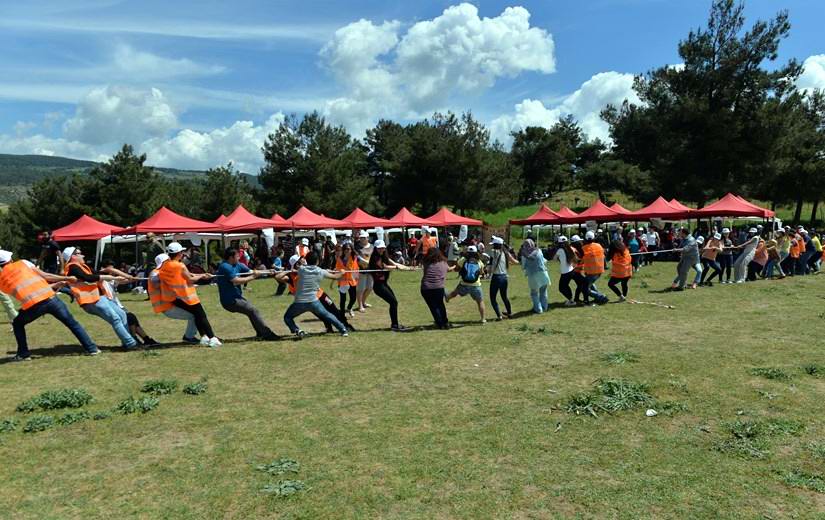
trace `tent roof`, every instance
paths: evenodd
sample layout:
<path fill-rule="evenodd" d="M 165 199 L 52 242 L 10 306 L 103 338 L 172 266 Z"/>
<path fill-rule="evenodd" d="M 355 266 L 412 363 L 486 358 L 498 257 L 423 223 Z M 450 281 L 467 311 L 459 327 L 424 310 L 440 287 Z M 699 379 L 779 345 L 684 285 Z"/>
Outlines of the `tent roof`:
<path fill-rule="evenodd" d="M 655 201 L 639 210 L 632 212 L 632 217 L 640 219 L 650 219 L 654 218 L 680 220 L 688 217 L 689 211 L 675 207 L 660 195 Z"/>
<path fill-rule="evenodd" d="M 224 221 L 226 220 L 227 216 L 222 214 L 217 217 L 213 223 L 216 224 L 220 224 Z"/>
<path fill-rule="evenodd" d="M 276 213 L 272 215 L 271 220 L 277 224 L 278 225 L 275 227 L 290 228 L 292 227 L 291 223 L 277 213 Z"/>
<path fill-rule="evenodd" d="M 317 214 L 313 212 L 304 206 L 301 206 L 290 218 L 286 219 L 289 226 L 295 229 L 314 229 L 337 228 L 346 228 L 349 226 L 346 222 Z"/>
<path fill-rule="evenodd" d="M 629 216 L 633 214 L 633 212 L 629 210 L 628 210 L 622 206 L 617 202 L 616 202 L 610 206 L 609 209 L 621 215 Z"/>
<path fill-rule="evenodd" d="M 577 215 L 578 216 L 571 220 L 575 223 L 579 223 L 587 221 L 606 222 L 614 222 L 622 220 L 622 215 L 612 210 L 598 199 L 590 206 L 590 207 Z"/>
<path fill-rule="evenodd" d="M 560 215 L 549 208 L 546 204 L 542 203 L 534 213 L 525 219 L 518 219 L 510 220 L 508 224 L 523 225 L 548 224 L 561 224 L 564 220 Z"/>
<path fill-rule="evenodd" d="M 565 219 L 577 218 L 579 213 L 577 213 L 566 206 L 562 204 L 559 210 L 554 213 Z"/>
<path fill-rule="evenodd" d="M 405 207 L 404 207 L 398 211 L 396 215 L 389 220 L 392 225 L 404 227 L 430 225 L 430 220 L 416 216 Z"/>
<path fill-rule="evenodd" d="M 734 198 L 735 197 L 740 200 L 744 203 L 757 209 L 763 211 L 763 218 L 772 218 L 776 215 L 775 211 L 765 208 L 763 208 L 739 196 L 734 194 Z"/>
<path fill-rule="evenodd" d="M 709 205 L 694 212 L 695 215 L 704 216 L 716 216 L 745 217 L 749 216 L 767 218 L 770 211 L 755 205 L 730 193 L 728 193 L 717 201 Z"/>
<path fill-rule="evenodd" d="M 164 206 L 148 219 L 141 223 L 121 231 L 121 234 L 148 233 L 171 233 L 220 231 L 220 226 L 213 223 L 197 220 L 182 216 L 170 210 Z"/>
<path fill-rule="evenodd" d="M 353 229 L 363 229 L 377 227 L 388 227 L 393 225 L 392 221 L 384 218 L 375 217 L 364 211 L 359 208 L 356 208 L 346 217 L 341 220 L 348 223 Z"/>
<path fill-rule="evenodd" d="M 269 228 L 277 227 L 277 223 L 270 219 L 258 217 L 247 210 L 243 205 L 239 205 L 234 211 L 219 223 L 221 228 L 225 231 L 251 231 Z"/>
<path fill-rule="evenodd" d="M 444 206 L 438 211 L 427 219 L 431 225 L 439 227 L 461 225 L 468 225 L 477 226 L 484 225 L 481 220 L 460 216 L 454 213 Z"/>
<path fill-rule="evenodd" d="M 678 209 L 684 211 L 694 211 L 694 209 L 687 206 L 678 201 L 675 197 L 669 201 L 670 205 L 676 209 Z"/>
<path fill-rule="evenodd" d="M 104 223 L 84 214 L 72 223 L 53 231 L 52 235 L 55 240 L 60 241 L 89 240 L 97 240 L 123 230 L 122 227 Z"/>

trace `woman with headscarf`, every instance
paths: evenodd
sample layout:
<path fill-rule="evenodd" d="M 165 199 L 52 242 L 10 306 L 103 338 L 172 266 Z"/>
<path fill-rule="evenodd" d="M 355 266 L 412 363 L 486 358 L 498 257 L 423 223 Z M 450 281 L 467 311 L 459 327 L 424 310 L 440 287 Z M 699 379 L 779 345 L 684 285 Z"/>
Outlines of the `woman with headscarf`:
<path fill-rule="evenodd" d="M 736 260 L 734 266 L 734 279 L 735 283 L 744 283 L 747 277 L 749 264 L 753 261 L 760 240 L 756 228 L 749 228 L 746 240 L 738 248 L 743 249 L 740 255 Z"/>
<path fill-rule="evenodd" d="M 522 268 L 528 280 L 534 312 L 540 314 L 548 310 L 549 306 L 547 296 L 547 288 L 550 282 L 545 263 L 545 259 L 541 250 L 531 238 L 527 238 L 521 246 L 519 253 L 519 257 Z"/>

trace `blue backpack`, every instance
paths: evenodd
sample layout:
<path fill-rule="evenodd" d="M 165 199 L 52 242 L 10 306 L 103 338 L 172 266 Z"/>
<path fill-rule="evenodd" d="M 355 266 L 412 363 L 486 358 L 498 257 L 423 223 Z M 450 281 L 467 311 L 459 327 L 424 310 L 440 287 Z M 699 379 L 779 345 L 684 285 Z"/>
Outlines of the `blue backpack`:
<path fill-rule="evenodd" d="M 459 273 L 461 278 L 465 283 L 472 284 L 476 283 L 479 280 L 481 272 L 478 260 L 474 258 L 469 258 L 464 263 Z"/>

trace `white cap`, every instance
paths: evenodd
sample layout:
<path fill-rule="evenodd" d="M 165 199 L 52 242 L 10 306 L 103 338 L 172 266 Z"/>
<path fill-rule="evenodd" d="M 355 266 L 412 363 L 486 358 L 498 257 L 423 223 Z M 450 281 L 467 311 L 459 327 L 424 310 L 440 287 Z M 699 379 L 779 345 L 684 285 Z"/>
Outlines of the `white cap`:
<path fill-rule="evenodd" d="M 502 245 L 504 244 L 504 240 L 500 237 L 494 236 L 492 238 L 491 244 L 494 245 Z"/>
<path fill-rule="evenodd" d="M 160 253 L 162 254 L 157 255 L 154 260 L 156 265 L 156 268 L 160 268 L 163 263 L 168 260 L 169 260 L 169 255 L 165 253 Z"/>
<path fill-rule="evenodd" d="M 571 242 L 579 242 L 582 240 L 581 237 L 575 234 L 570 238 Z"/>
<path fill-rule="evenodd" d="M 421 227 L 423 233 L 428 233 L 430 232 L 430 228 L 427 226 L 425 225 Z"/>
<path fill-rule="evenodd" d="M 700 236 L 696 238 L 696 242 L 699 244 L 703 244 L 705 240 L 704 237 Z"/>
<path fill-rule="evenodd" d="M 585 235 L 585 240 L 593 240 L 595 237 L 595 235 L 593 231 L 592 230 L 588 230 Z"/>
<path fill-rule="evenodd" d="M 365 230 L 361 230 L 358 236 L 358 238 L 369 238 L 369 234 Z"/>
<path fill-rule="evenodd" d="M 603 230 L 600 228 L 598 228 L 597 231 L 597 233 L 601 234 L 602 232 L 603 234 Z"/>
<path fill-rule="evenodd" d="M 289 258 L 289 260 L 290 268 L 294 268 L 295 264 L 300 261 L 301 257 L 299 255 L 295 254 Z"/>
<path fill-rule="evenodd" d="M 373 245 L 376 249 L 385 248 L 386 248 L 386 245 L 384 241 L 379 239 L 375 241 Z"/>
<path fill-rule="evenodd" d="M 309 245 L 309 241 L 308 238 L 302 238 L 301 241 L 302 245 Z"/>
<path fill-rule="evenodd" d="M 4 264 L 10 262 L 13 254 L 11 252 L 4 250 L 0 250 L 0 264 Z"/>
<path fill-rule="evenodd" d="M 644 228 L 641 227 L 636 231 L 640 232 L 644 232 Z"/>
<path fill-rule="evenodd" d="M 714 239 L 719 240 L 722 238 L 721 234 L 717 232 L 713 236 Z"/>
<path fill-rule="evenodd" d="M 557 238 L 557 242 L 560 243 L 566 243 L 568 240 L 566 236 L 562 235 Z"/>
<path fill-rule="evenodd" d="M 472 245 L 471 245 L 467 247 L 467 252 L 470 253 L 477 253 L 477 247 Z"/>
<path fill-rule="evenodd" d="M 757 229 L 762 229 L 763 227 L 760 223 L 758 226 L 757 224 Z"/>
<path fill-rule="evenodd" d="M 747 231 L 750 233 L 756 233 L 757 231 L 757 229 L 753 227 L 752 227 Z"/>
<path fill-rule="evenodd" d="M 799 231 L 799 232 L 803 234 L 807 234 L 808 232 L 804 228 L 800 228 Z"/>
<path fill-rule="evenodd" d="M 730 229 L 726 227 L 722 229 L 722 233 L 724 234 L 726 233 L 730 233 Z"/>
<path fill-rule="evenodd" d="M 185 249 L 183 247 L 180 243 L 176 242 L 172 242 L 167 246 L 166 250 L 170 255 L 174 254 L 179 253 Z"/>
<path fill-rule="evenodd" d="M 636 233 L 637 232 L 633 229 L 631 229 L 628 231 L 628 235 L 632 234 L 635 235 Z"/>
<path fill-rule="evenodd" d="M 62 255 L 64 262 L 69 262 L 76 249 L 76 247 L 70 246 L 63 249 Z"/>
<path fill-rule="evenodd" d="M 785 234 L 785 230 L 783 228 L 779 228 L 774 232 L 779 233 Z"/>

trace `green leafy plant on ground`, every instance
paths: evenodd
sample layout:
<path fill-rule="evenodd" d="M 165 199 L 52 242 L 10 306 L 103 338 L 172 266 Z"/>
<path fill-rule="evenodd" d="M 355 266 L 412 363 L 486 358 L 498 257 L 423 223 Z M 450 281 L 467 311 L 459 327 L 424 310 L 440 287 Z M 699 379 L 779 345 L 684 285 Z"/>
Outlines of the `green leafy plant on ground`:
<path fill-rule="evenodd" d="M 774 380 L 788 380 L 792 378 L 788 373 L 781 369 L 776 367 L 755 367 L 748 370 L 751 375 L 763 377 L 767 379 Z"/>
<path fill-rule="evenodd" d="M 296 480 L 284 479 L 273 483 L 269 483 L 260 490 L 263 492 L 281 498 L 288 497 L 308 489 L 305 483 L 300 480 Z M 256 470 L 266 473 L 272 476 L 279 476 L 287 474 L 297 474 L 300 470 L 300 464 L 293 459 L 281 457 L 272 462 L 255 466 Z"/>
<path fill-rule="evenodd" d="M 807 449 L 812 455 L 816 459 L 821 461 L 825 461 L 825 442 L 819 441 L 817 442 L 812 442 L 807 445 Z"/>
<path fill-rule="evenodd" d="M 821 377 L 825 376 L 825 366 L 817 364 L 807 364 L 802 367 L 804 372 L 809 375 L 816 377 Z"/>
<path fill-rule="evenodd" d="M 83 421 L 91 419 L 91 414 L 86 411 L 80 411 L 78 412 L 70 412 L 62 416 L 57 419 L 57 423 L 62 426 L 64 426 Z"/>
<path fill-rule="evenodd" d="M 98 412 L 94 414 L 92 418 L 96 421 L 99 420 L 103 420 L 108 419 L 112 417 L 112 413 L 107 411 L 102 411 L 104 412 Z"/>
<path fill-rule="evenodd" d="M 125 415 L 139 412 L 142 413 L 146 413 L 156 408 L 160 401 L 155 397 L 149 397 L 149 396 L 138 399 L 130 396 L 130 397 L 122 401 L 117 406 L 115 410 Z"/>
<path fill-rule="evenodd" d="M 294 460 L 286 458 L 280 458 L 270 463 L 255 466 L 257 470 L 273 475 L 282 475 L 288 473 L 298 473 L 300 469 L 300 464 Z"/>
<path fill-rule="evenodd" d="M 610 413 L 625 410 L 629 410 L 640 406 L 653 404 L 656 400 L 649 393 L 649 388 L 647 384 L 635 382 L 623 379 L 600 379 L 595 382 L 594 387 L 597 393 L 580 393 L 573 396 L 565 406 L 565 411 L 578 415 L 590 415 L 597 418 L 599 412 L 606 412 Z"/>
<path fill-rule="evenodd" d="M 822 475 L 806 473 L 800 470 L 794 470 L 785 474 L 782 479 L 784 483 L 792 487 L 805 489 L 821 493 L 825 493 L 825 479 Z"/>
<path fill-rule="evenodd" d="M 9 419 L 5 419 L 0 422 L 0 433 L 4 433 L 11 432 L 15 431 L 18 425 L 17 419 L 11 418 Z"/>
<path fill-rule="evenodd" d="M 639 355 L 635 353 L 622 351 L 613 352 L 603 355 L 601 359 L 608 364 L 619 365 L 627 363 L 636 363 L 640 359 Z"/>
<path fill-rule="evenodd" d="M 83 389 L 75 389 L 69 388 L 63 389 L 46 391 L 35 397 L 27 400 L 19 404 L 16 409 L 18 412 L 29 413 L 39 410 L 51 410 L 69 408 L 79 408 L 88 404 L 92 401 L 93 396 Z"/>
<path fill-rule="evenodd" d="M 804 430 L 804 425 L 797 421 L 778 418 L 763 421 L 751 420 L 737 420 L 725 425 L 731 437 L 714 443 L 714 449 L 720 452 L 751 458 L 761 459 L 768 455 L 770 446 L 768 438 L 783 435 L 797 435 Z"/>
<path fill-rule="evenodd" d="M 183 393 L 190 395 L 199 395 L 205 393 L 207 390 L 208 386 L 206 378 L 204 378 L 197 382 L 187 384 L 183 388 Z"/>
<path fill-rule="evenodd" d="M 159 379 L 157 380 L 149 380 L 144 383 L 141 388 L 141 392 L 150 394 L 156 396 L 172 394 L 178 387 L 178 382 L 174 380 L 169 380 Z"/>
<path fill-rule="evenodd" d="M 54 417 L 47 415 L 38 415 L 30 418 L 23 429 L 23 433 L 30 433 L 39 432 L 51 428 L 55 425 L 55 421 Z"/>
<path fill-rule="evenodd" d="M 301 492 L 309 489 L 303 481 L 299 480 L 280 480 L 275 483 L 268 484 L 261 489 L 262 492 L 281 498 L 289 497 Z"/>

